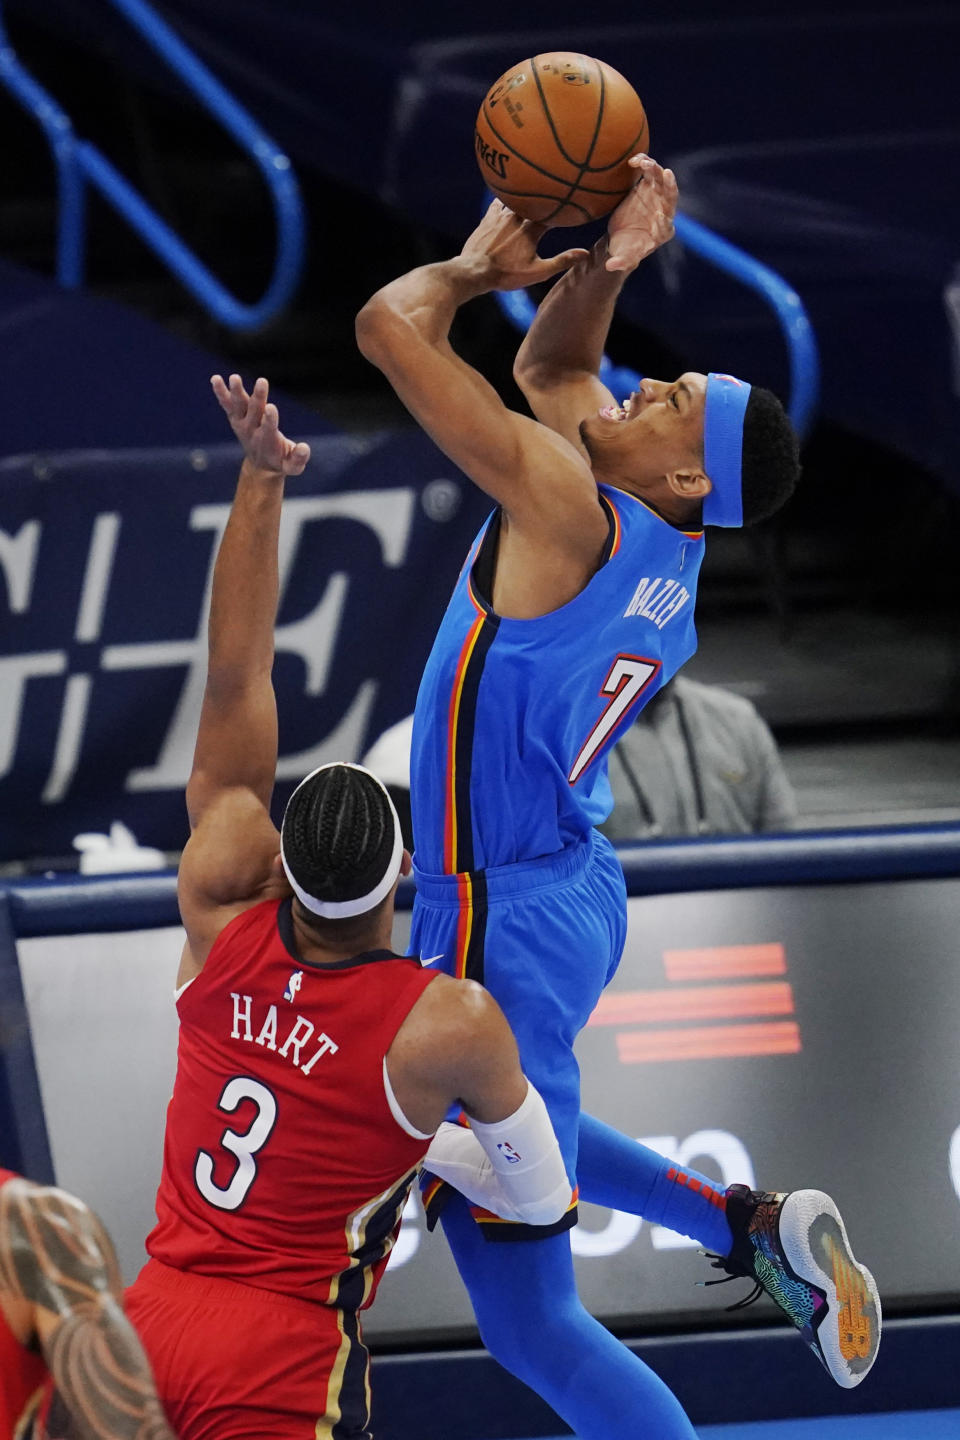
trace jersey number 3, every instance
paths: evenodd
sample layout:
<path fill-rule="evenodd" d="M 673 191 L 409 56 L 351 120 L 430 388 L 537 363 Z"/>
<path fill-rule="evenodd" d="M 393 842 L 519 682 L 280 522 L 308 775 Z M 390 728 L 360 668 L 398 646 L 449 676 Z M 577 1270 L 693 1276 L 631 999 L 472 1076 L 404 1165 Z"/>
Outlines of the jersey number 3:
<path fill-rule="evenodd" d="M 611 733 L 660 668 L 660 662 L 627 655 L 617 655 L 600 689 L 600 695 L 610 697 L 580 751 L 568 776 L 569 784 L 574 784 L 604 745 Z"/>
<path fill-rule="evenodd" d="M 218 1209 L 234 1211 L 242 1204 L 256 1176 L 255 1154 L 263 1147 L 273 1130 L 277 1116 L 277 1102 L 272 1092 L 260 1082 L 248 1077 L 233 1077 L 225 1086 L 218 1103 L 220 1111 L 233 1113 L 244 1100 L 251 1100 L 257 1107 L 257 1113 L 249 1127 L 242 1133 L 226 1128 L 221 1138 L 220 1144 L 236 1157 L 237 1168 L 227 1187 L 218 1186 L 213 1179 L 215 1160 L 207 1151 L 198 1151 L 195 1167 L 195 1182 L 202 1197 Z"/>

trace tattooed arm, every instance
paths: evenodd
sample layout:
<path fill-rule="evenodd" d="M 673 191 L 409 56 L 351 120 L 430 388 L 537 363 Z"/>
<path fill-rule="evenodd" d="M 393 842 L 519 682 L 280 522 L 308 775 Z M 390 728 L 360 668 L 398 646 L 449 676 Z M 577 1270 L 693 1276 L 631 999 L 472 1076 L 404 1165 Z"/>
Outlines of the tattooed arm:
<path fill-rule="evenodd" d="M 98 1219 L 82 1202 L 63 1191 L 16 1178 L 0 1187 L 0 1293 L 9 1312 L 27 1322 L 25 1341 L 36 1335 L 57 1389 L 48 1418 L 48 1435 L 59 1440 L 175 1440 L 162 1412 L 149 1365 L 135 1332 L 123 1313 L 121 1276 L 111 1241 Z"/>

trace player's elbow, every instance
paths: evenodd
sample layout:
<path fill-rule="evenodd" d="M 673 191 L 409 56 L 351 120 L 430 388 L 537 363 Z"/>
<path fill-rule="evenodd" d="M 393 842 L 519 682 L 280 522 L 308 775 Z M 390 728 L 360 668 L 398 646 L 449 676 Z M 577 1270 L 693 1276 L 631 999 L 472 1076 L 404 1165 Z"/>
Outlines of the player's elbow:
<path fill-rule="evenodd" d="M 546 393 L 560 383 L 561 373 L 557 366 L 527 357 L 522 346 L 514 360 L 513 377 L 518 387 L 526 398 Z"/>
<path fill-rule="evenodd" d="M 355 336 L 361 355 L 376 365 L 379 348 L 382 343 L 384 328 L 384 309 L 378 295 L 374 295 L 357 314 L 355 322 Z"/>
<path fill-rule="evenodd" d="M 521 347 L 514 359 L 512 370 L 514 381 L 524 394 L 535 384 L 538 372 L 541 367 L 531 363 L 524 353 L 525 348 Z"/>
<path fill-rule="evenodd" d="M 365 358 L 380 369 L 387 369 L 392 358 L 403 349 L 404 334 L 408 327 L 407 317 L 391 302 L 384 291 L 380 291 L 371 298 L 356 315 L 355 332 L 358 348 Z"/>

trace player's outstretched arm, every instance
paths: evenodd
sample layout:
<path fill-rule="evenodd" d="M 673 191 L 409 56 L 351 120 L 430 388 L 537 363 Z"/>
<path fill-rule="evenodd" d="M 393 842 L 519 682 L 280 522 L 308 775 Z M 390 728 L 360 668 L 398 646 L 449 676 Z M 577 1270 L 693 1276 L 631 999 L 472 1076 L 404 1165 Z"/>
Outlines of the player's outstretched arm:
<path fill-rule="evenodd" d="M 545 297 L 515 359 L 514 376 L 538 420 L 579 446 L 579 423 L 588 415 L 617 399 L 597 377 L 616 303 L 625 279 L 643 259 L 673 237 L 678 188 L 673 173 L 645 155 L 636 155 L 629 161 L 638 173 L 637 183 L 609 218 L 606 234 L 597 241 L 587 262 L 567 271 Z"/>
<path fill-rule="evenodd" d="M 219 375 L 210 384 L 244 451 L 235 495 L 214 569 L 208 626 L 208 671 L 192 771 L 187 787 L 187 803 L 192 827 L 221 790 L 240 787 L 250 789 L 266 806 L 274 785 L 277 751 L 276 712 L 271 676 L 274 653 L 274 626 L 278 597 L 278 536 L 286 475 L 300 475 L 309 457 L 309 447 L 292 443 L 280 433 L 276 406 L 268 401 L 268 381 L 259 378 L 248 395 L 238 375 L 231 375 L 228 386 Z"/>
<path fill-rule="evenodd" d="M 419 1131 L 436 1134 L 425 1163 L 430 1170 L 458 1188 L 468 1199 L 510 1219 L 538 1225 L 555 1223 L 567 1210 L 573 1194 L 544 1101 L 522 1072 L 516 1042 L 502 1011 L 490 994 L 476 983 L 439 976 L 422 995 L 392 1044 L 386 1063 L 394 1093 L 405 1115 Z M 441 1123 L 453 1102 L 460 1102 L 470 1119 L 471 1129 Z"/>
<path fill-rule="evenodd" d="M 15 1178 L 0 1188 L 0 1292 L 29 1317 L 31 1333 L 37 1336 L 56 1388 L 46 1433 L 73 1440 L 175 1440 L 160 1406 L 149 1364 L 136 1334 L 122 1312 L 120 1274 L 111 1242 L 99 1221 L 83 1203 L 62 1191 Z"/>
<path fill-rule="evenodd" d="M 226 383 L 217 375 L 210 383 L 244 451 L 235 495 L 214 568 L 208 626 L 208 670 L 193 764 L 185 795 L 192 833 L 181 861 L 178 886 L 181 912 L 194 962 L 201 965 L 216 934 L 230 916 L 229 908 L 263 898 L 276 877 L 272 862 L 279 849 L 279 836 L 268 815 L 277 761 L 277 713 L 271 673 L 274 654 L 274 628 L 278 598 L 278 542 L 285 478 L 301 474 L 309 458 L 309 446 L 290 442 L 280 431 L 276 406 L 269 402 L 268 381 L 258 378 L 249 395 L 237 374 Z"/>
<path fill-rule="evenodd" d="M 585 525 L 593 544 L 595 529 L 602 546 L 606 527 L 590 472 L 580 457 L 542 427 L 506 407 L 491 385 L 453 351 L 448 334 L 458 308 L 469 300 L 496 289 L 520 288 L 556 274 L 586 256 L 582 250 L 570 250 L 552 260 L 540 260 L 535 250 L 544 228 L 523 220 L 495 200 L 459 255 L 447 261 L 421 267 L 384 286 L 361 310 L 355 323 L 359 348 L 366 358 L 384 372 L 400 399 L 440 448 L 517 522 L 533 521 L 546 535 L 582 535 Z"/>

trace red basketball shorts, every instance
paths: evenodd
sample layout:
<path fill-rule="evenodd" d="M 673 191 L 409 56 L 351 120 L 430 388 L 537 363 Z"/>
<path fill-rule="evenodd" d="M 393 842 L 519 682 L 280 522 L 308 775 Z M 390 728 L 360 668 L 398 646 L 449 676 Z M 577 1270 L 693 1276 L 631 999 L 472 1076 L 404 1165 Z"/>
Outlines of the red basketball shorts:
<path fill-rule="evenodd" d="M 171 1426 L 180 1440 L 369 1440 L 369 1359 L 356 1314 L 244 1285 L 179 1271 L 151 1259 L 126 1294 L 125 1311 L 139 1334 L 154 1371 L 158 1391 Z"/>

